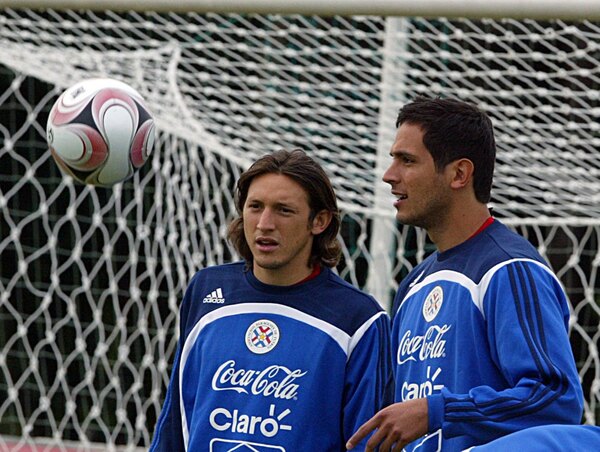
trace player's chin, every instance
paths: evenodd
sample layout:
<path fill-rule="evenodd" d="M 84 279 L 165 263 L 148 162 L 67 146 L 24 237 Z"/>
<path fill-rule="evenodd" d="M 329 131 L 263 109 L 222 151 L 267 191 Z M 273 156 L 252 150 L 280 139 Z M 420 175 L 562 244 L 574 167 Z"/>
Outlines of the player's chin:
<path fill-rule="evenodd" d="M 283 265 L 280 260 L 272 256 L 264 256 L 257 253 L 254 256 L 254 262 L 257 266 L 267 270 L 276 270 L 280 269 Z"/>
<path fill-rule="evenodd" d="M 402 224 L 411 226 L 422 227 L 427 223 L 422 216 L 412 213 L 405 209 L 406 210 L 398 210 L 396 213 L 396 219 Z"/>
<path fill-rule="evenodd" d="M 400 210 L 397 210 L 396 214 L 396 218 L 400 223 L 408 225 L 412 225 L 413 224 L 413 220 L 412 216 Z"/>

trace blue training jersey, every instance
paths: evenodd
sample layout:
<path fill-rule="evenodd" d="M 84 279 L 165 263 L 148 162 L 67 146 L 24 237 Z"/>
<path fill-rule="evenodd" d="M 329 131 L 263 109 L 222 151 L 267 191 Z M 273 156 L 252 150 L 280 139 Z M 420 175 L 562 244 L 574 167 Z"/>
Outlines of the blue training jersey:
<path fill-rule="evenodd" d="M 568 303 L 561 284 L 532 245 L 495 219 L 492 224 L 471 239 L 445 252 L 432 254 L 414 269 L 402 282 L 394 302 L 392 335 L 396 384 L 395 401 L 402 401 L 426 397 L 428 401 L 429 434 L 409 445 L 407 451 L 459 451 L 474 445 L 486 443 L 505 434 L 540 424 L 578 424 L 581 420 L 583 405 L 582 391 L 568 338 Z"/>
<path fill-rule="evenodd" d="M 158 421 L 150 450 L 174 452 L 182 450 L 219 452 L 224 451 L 343 451 L 345 443 L 356 430 L 386 404 L 386 392 L 392 379 L 389 319 L 376 300 L 347 283 L 326 267 L 312 280 L 292 286 L 274 286 L 263 284 L 241 262 L 202 269 L 192 279 L 184 297 L 180 312 L 180 338 L 165 402 Z"/>

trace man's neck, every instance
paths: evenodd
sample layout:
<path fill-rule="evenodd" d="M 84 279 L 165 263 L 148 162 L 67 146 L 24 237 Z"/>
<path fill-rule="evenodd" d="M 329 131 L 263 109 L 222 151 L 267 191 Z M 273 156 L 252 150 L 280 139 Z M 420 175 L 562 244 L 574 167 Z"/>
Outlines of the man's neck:
<path fill-rule="evenodd" d="M 253 266 L 253 275 L 261 282 L 269 285 L 280 286 L 292 286 L 308 278 L 313 273 L 313 268 L 307 266 L 306 268 L 302 267 L 302 269 L 295 269 L 287 271 L 280 269 L 273 269 L 263 268 L 259 266 L 255 262 Z"/>
<path fill-rule="evenodd" d="M 485 204 L 479 204 L 471 208 L 461 209 L 461 212 L 449 218 L 447 222 L 436 229 L 427 231 L 430 238 L 435 244 L 439 251 L 443 252 L 460 244 L 466 241 L 474 235 L 491 216 L 489 210 Z"/>

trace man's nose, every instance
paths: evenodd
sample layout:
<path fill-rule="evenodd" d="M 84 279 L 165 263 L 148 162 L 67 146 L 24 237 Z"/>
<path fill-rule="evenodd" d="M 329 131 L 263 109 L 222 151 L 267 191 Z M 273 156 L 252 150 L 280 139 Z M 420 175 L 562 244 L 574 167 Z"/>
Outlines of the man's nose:
<path fill-rule="evenodd" d="M 265 208 L 261 213 L 257 227 L 262 230 L 269 230 L 274 229 L 274 222 L 273 213 L 269 208 Z"/>

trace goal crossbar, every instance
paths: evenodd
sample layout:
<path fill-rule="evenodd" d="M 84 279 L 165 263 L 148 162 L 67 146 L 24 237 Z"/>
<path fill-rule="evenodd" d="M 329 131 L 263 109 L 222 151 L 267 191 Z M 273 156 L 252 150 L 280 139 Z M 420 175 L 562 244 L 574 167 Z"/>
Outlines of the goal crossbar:
<path fill-rule="evenodd" d="M 521 0 L 489 0 L 484 2 L 477 0 L 421 0 L 417 2 L 413 0 L 332 0 L 328 1 L 316 0 L 304 0 L 296 2 L 284 0 L 181 0 L 174 2 L 166 0 L 0 0 L 0 8 L 39 9 L 49 8 L 59 10 L 69 9 L 78 10 L 82 9 L 100 11 L 106 10 L 119 11 L 193 12 L 204 13 L 208 12 L 221 13 L 240 12 L 262 14 L 305 14 L 325 16 L 338 15 L 367 15 L 421 17 L 440 17 L 501 18 L 505 17 L 518 18 L 545 19 L 555 18 L 568 19 L 579 19 L 584 17 L 590 20 L 600 19 L 600 2 L 593 0 L 530 0 L 525 2 Z"/>

